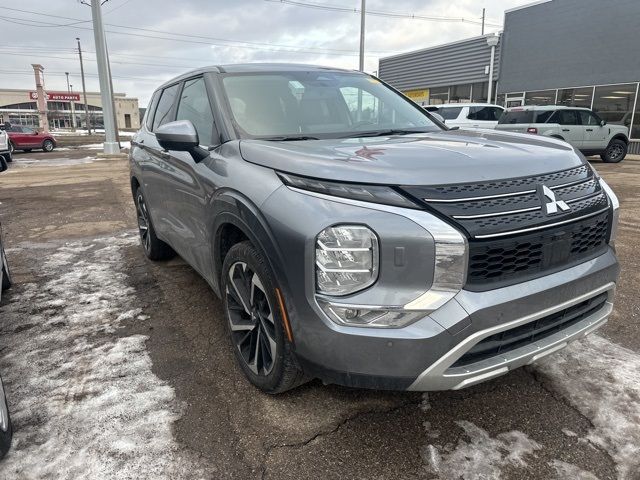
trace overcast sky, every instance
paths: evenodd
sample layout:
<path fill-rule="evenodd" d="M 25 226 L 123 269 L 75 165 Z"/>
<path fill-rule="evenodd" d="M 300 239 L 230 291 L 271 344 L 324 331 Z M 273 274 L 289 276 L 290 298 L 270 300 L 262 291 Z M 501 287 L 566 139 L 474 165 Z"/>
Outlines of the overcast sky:
<path fill-rule="evenodd" d="M 102 6 L 112 68 L 114 90 L 138 98 L 141 106 L 146 106 L 151 93 L 158 84 L 192 68 L 206 65 L 244 62 L 273 61 L 308 63 L 353 68 L 358 66 L 359 14 L 296 6 L 265 0 L 109 0 Z M 88 91 L 98 91 L 93 37 L 90 8 L 76 0 L 31 0 L 24 2 L 0 0 L 0 24 L 2 35 L 0 42 L 0 88 L 35 88 L 30 63 L 41 63 L 45 68 L 45 86 L 49 91 L 66 90 L 65 71 L 69 72 L 74 91 L 81 90 L 79 62 L 73 51 L 76 37 L 80 37 L 85 55 Z M 415 19 L 367 16 L 366 71 L 377 71 L 379 57 L 454 41 L 481 34 L 481 26 L 466 22 L 438 22 Z M 487 33 L 499 30 L 505 9 L 528 4 L 529 0 L 367 0 L 367 8 L 372 11 L 442 17 L 453 17 L 479 21 L 484 6 L 487 10 Z M 299 0 L 306 3 L 358 8 L 360 0 Z"/>

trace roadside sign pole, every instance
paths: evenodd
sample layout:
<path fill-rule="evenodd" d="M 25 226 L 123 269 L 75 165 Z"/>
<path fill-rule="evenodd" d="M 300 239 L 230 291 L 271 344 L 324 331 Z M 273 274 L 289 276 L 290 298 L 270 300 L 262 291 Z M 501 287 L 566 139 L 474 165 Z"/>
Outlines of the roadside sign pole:
<path fill-rule="evenodd" d="M 116 140 L 115 131 L 113 101 L 113 94 L 111 86 L 105 37 L 102 20 L 101 4 L 100 0 L 91 0 L 92 17 L 95 42 L 98 71 L 105 131 L 104 154 L 109 155 L 115 155 L 120 153 L 120 149 Z"/>
<path fill-rule="evenodd" d="M 78 48 L 78 52 L 80 61 L 80 65 L 82 82 L 83 96 L 85 108 L 85 114 L 86 126 L 88 135 L 91 135 L 91 125 L 88 108 L 86 91 L 84 70 L 83 65 L 82 52 L 80 42 L 80 38 L 76 37 Z"/>

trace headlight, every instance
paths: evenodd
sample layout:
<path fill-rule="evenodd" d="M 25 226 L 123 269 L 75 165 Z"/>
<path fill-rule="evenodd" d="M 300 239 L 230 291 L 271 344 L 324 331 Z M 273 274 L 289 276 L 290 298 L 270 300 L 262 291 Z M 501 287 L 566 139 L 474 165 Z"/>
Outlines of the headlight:
<path fill-rule="evenodd" d="M 316 258 L 316 288 L 319 293 L 330 295 L 346 295 L 363 289 L 371 285 L 376 281 L 378 275 L 379 253 L 377 236 L 368 227 L 353 225 L 343 225 L 326 228 L 317 236 L 315 252 Z"/>
<path fill-rule="evenodd" d="M 614 245 L 617 234 L 619 218 L 619 208 L 620 206 L 618 198 L 608 184 L 601 178 L 599 178 L 600 185 L 608 196 L 612 206 L 612 219 L 610 236 L 609 241 L 610 245 Z"/>

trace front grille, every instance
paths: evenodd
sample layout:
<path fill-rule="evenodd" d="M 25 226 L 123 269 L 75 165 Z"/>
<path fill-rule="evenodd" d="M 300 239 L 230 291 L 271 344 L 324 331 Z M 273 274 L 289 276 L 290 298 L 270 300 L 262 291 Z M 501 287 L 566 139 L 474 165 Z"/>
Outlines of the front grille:
<path fill-rule="evenodd" d="M 563 269 L 597 256 L 605 251 L 609 232 L 609 201 L 592 170 L 586 164 L 574 168 L 537 176 L 461 185 L 431 186 L 406 186 L 400 187 L 417 201 L 422 202 L 426 208 L 443 217 L 467 234 L 469 242 L 469 270 L 466 288 L 477 291 L 513 284 Z M 547 204 L 551 202 L 543 187 L 550 189 L 557 201 L 565 202 L 569 209 L 557 208 L 556 212 L 547 213 Z"/>
<path fill-rule="evenodd" d="M 454 363 L 451 367 L 462 367 L 504 354 L 531 343 L 542 340 L 551 335 L 559 332 L 581 321 L 596 312 L 603 307 L 607 299 L 607 292 L 599 295 L 545 317 L 499 333 L 483 339 Z"/>
<path fill-rule="evenodd" d="M 598 216 L 564 226 L 548 229 L 534 233 L 501 239 L 469 242 L 469 262 L 467 284 L 468 290 L 485 290 L 509 284 L 525 277 L 529 279 L 548 274 L 555 270 L 566 268 L 601 254 L 606 250 L 608 234 L 608 215 L 606 212 Z"/>

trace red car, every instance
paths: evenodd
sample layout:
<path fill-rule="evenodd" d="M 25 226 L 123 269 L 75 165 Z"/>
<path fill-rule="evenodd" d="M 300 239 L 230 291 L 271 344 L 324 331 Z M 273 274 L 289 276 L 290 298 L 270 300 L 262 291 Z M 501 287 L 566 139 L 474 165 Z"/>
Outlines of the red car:
<path fill-rule="evenodd" d="M 52 151 L 56 145 L 56 141 L 54 137 L 49 134 L 41 133 L 31 128 L 18 125 L 12 125 L 5 128 L 9 137 L 10 143 L 9 147 L 11 152 L 15 150 L 21 150 L 28 152 L 35 148 L 48 152 Z"/>

